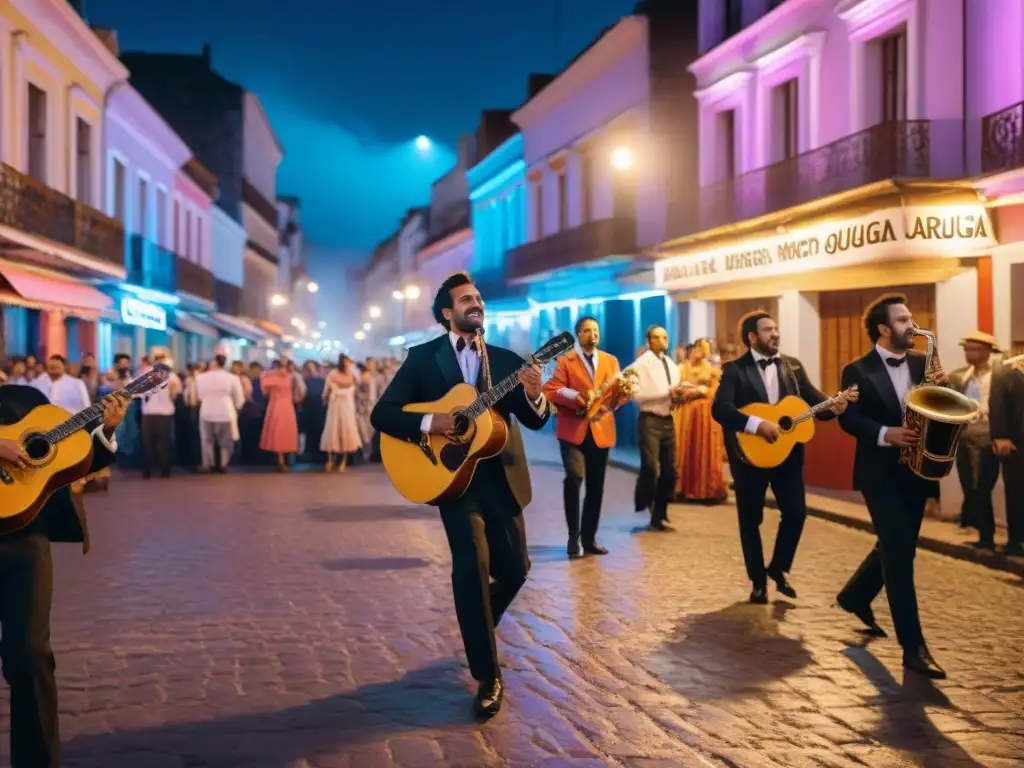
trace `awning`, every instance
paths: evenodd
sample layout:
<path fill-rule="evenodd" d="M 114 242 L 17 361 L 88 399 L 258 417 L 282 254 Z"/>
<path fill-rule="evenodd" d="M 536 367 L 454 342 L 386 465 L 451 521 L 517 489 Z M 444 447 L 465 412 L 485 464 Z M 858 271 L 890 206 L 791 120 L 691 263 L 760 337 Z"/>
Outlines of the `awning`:
<path fill-rule="evenodd" d="M 195 334 L 212 338 L 216 338 L 220 335 L 217 329 L 213 326 L 186 312 L 176 311 L 174 315 L 173 325 L 180 331 Z"/>
<path fill-rule="evenodd" d="M 268 333 L 262 329 L 240 318 L 219 313 L 211 313 L 208 319 L 224 333 L 231 337 L 238 337 L 247 339 L 251 341 L 261 341 L 268 338 Z"/>
<path fill-rule="evenodd" d="M 46 273 L 0 261 L 0 274 L 13 290 L 0 290 L 0 299 L 5 303 L 47 310 L 56 310 L 94 320 L 113 305 L 113 298 L 80 281 L 54 273 Z"/>
<path fill-rule="evenodd" d="M 261 320 L 257 320 L 256 325 L 271 335 L 279 338 L 285 335 L 285 330 L 279 325 L 269 321 Z"/>

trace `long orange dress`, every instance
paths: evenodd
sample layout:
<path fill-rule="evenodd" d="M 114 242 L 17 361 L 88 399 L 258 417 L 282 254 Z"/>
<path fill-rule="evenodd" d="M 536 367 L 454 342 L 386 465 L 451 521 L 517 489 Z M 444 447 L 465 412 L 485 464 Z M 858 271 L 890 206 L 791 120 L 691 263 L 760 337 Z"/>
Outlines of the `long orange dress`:
<path fill-rule="evenodd" d="M 723 473 L 724 453 L 724 440 L 721 426 L 712 418 L 711 407 L 720 378 L 720 370 L 704 360 L 694 365 L 686 361 L 680 368 L 681 381 L 697 386 L 707 387 L 707 396 L 690 400 L 676 410 L 675 419 L 678 451 L 677 466 L 677 496 L 684 500 L 706 502 L 722 502 L 728 497 Z"/>

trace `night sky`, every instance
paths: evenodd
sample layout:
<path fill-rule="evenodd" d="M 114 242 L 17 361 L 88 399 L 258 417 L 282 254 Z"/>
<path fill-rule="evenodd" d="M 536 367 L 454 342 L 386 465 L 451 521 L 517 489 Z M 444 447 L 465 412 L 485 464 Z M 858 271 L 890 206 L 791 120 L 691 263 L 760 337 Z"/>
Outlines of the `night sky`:
<path fill-rule="evenodd" d="M 391 233 L 405 209 L 428 202 L 431 183 L 453 165 L 458 135 L 474 131 L 481 108 L 514 108 L 524 100 L 528 72 L 557 72 L 605 26 L 632 11 L 636 0 L 519 0 L 513 3 L 464 0 L 176 0 L 171 4 L 120 0 L 87 0 L 84 11 L 92 24 L 116 28 L 122 51 L 199 52 L 204 41 L 211 42 L 215 69 L 258 94 L 287 153 L 278 175 L 278 192 L 300 195 L 307 239 L 320 247 L 312 249 L 310 269 L 316 279 L 328 279 L 341 251 L 349 263 L 360 263 L 376 242 Z M 432 157 L 424 158 L 411 144 L 419 133 L 438 142 Z"/>

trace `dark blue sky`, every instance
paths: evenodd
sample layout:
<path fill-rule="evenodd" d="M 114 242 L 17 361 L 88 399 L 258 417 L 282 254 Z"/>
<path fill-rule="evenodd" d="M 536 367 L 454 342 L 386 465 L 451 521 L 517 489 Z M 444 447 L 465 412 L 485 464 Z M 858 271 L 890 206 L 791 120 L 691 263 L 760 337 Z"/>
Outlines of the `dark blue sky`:
<path fill-rule="evenodd" d="M 515 3 L 460 0 L 177 0 L 172 4 L 128 0 L 86 0 L 86 15 L 93 24 L 117 28 L 122 50 L 198 52 L 204 42 L 211 41 L 215 68 L 259 95 L 287 154 L 278 176 L 278 192 L 300 195 L 307 239 L 332 252 L 344 251 L 356 262 L 393 229 L 404 210 L 428 201 L 431 182 L 452 166 L 458 135 L 474 130 L 481 108 L 512 108 L 523 102 L 528 72 L 559 69 L 606 26 L 632 10 L 636 0 L 519 0 Z M 410 143 L 420 133 L 439 142 L 433 158 L 423 159 Z M 324 266 L 315 255 L 310 266 L 315 275 Z M 556 37 L 555 8 L 560 8 L 559 33 Z"/>

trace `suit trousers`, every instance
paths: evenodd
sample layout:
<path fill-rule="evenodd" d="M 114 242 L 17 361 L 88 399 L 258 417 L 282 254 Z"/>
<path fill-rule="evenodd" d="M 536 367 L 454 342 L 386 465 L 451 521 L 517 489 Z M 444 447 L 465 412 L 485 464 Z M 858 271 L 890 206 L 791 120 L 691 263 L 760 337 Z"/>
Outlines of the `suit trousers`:
<path fill-rule="evenodd" d="M 676 440 L 675 423 L 672 417 L 640 412 L 638 423 L 640 458 L 640 468 L 635 489 L 635 510 L 640 511 L 651 508 L 651 523 L 663 522 L 667 516 L 667 507 L 673 496 L 676 482 Z"/>
<path fill-rule="evenodd" d="M 600 518 L 609 449 L 598 447 L 589 429 L 585 438 L 579 446 L 564 440 L 558 440 L 565 474 L 563 485 L 563 496 L 569 537 L 574 540 L 581 540 L 584 546 L 594 545 Z M 581 516 L 580 491 L 582 486 L 586 489 L 582 505 L 582 522 Z"/>
<path fill-rule="evenodd" d="M 957 471 L 963 494 L 961 509 L 961 525 L 978 528 L 980 541 L 992 542 L 994 538 L 995 522 L 992 494 L 999 476 L 999 460 L 993 452 L 989 434 L 988 422 L 979 425 L 971 425 L 962 433 L 956 456 Z"/>
<path fill-rule="evenodd" d="M 531 565 L 528 552 L 524 519 L 508 485 L 499 456 L 480 463 L 469 489 L 459 500 L 441 505 L 440 510 L 452 557 L 452 583 L 456 613 L 471 673 L 475 680 L 486 681 L 500 677 L 494 632 L 503 615 L 526 580 Z"/>
<path fill-rule="evenodd" d="M 10 747 L 12 768 L 49 768 L 59 766 L 59 738 L 57 692 L 54 657 L 50 642 L 50 618 L 53 584 L 51 543 L 43 533 L 15 534 L 0 540 L 0 653 L 4 677 L 10 689 Z"/>
<path fill-rule="evenodd" d="M 899 466 L 885 477 L 885 482 L 878 482 L 862 491 L 877 537 L 876 544 L 838 595 L 838 602 L 843 608 L 853 611 L 868 607 L 884 586 L 886 591 L 898 641 L 906 649 L 913 649 L 925 644 L 919 616 L 914 575 L 914 561 L 926 501 L 933 489 L 933 483 L 920 479 L 904 466 Z"/>
<path fill-rule="evenodd" d="M 1001 460 L 1002 464 L 1008 539 L 1009 544 L 1024 545 L 1024 452 L 1024 446 L 1018 445 L 1018 451 Z"/>
<path fill-rule="evenodd" d="M 148 477 L 155 466 L 163 476 L 169 476 L 171 472 L 171 464 L 173 415 L 142 414 L 141 420 L 142 464 L 143 475 Z"/>
<path fill-rule="evenodd" d="M 767 571 L 787 573 L 791 570 L 806 519 L 806 501 L 803 477 L 803 455 L 794 451 L 779 467 L 771 469 L 752 467 L 730 452 L 730 465 L 734 482 L 741 546 L 748 577 L 755 587 L 766 587 Z M 778 505 L 781 517 L 775 542 L 772 560 L 766 569 L 760 532 L 766 495 L 770 485 Z"/>

